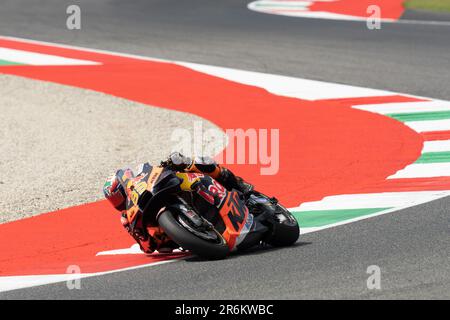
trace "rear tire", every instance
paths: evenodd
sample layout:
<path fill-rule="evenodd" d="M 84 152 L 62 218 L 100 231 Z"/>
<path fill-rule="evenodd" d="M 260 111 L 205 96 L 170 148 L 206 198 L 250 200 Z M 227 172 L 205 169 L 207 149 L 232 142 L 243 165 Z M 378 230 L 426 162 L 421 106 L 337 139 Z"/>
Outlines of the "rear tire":
<path fill-rule="evenodd" d="M 183 226 L 177 220 L 172 212 L 168 210 L 166 210 L 160 214 L 158 218 L 158 223 L 172 240 L 182 247 L 203 258 L 212 259 L 222 259 L 226 257 L 230 251 L 226 242 L 218 232 L 218 234 L 222 241 L 219 243 L 214 243 L 200 238 L 189 231 Z"/>

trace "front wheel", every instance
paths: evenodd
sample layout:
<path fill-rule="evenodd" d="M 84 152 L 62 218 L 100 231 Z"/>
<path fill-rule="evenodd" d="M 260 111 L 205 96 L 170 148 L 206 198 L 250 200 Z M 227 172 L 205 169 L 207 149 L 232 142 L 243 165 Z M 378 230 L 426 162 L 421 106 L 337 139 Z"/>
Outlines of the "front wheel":
<path fill-rule="evenodd" d="M 192 224 L 190 220 L 181 214 L 167 210 L 166 210 L 158 215 L 158 223 L 172 240 L 182 247 L 201 257 L 209 259 L 222 259 L 226 257 L 230 251 L 226 242 L 220 233 L 213 228 L 209 228 L 206 226 L 199 227 Z"/>
<path fill-rule="evenodd" d="M 300 233 L 300 229 L 297 221 L 293 215 L 285 208 L 279 204 L 276 204 L 277 208 L 275 216 L 275 221 L 272 226 L 272 233 L 270 239 L 266 242 L 273 246 L 279 247 L 284 246 L 289 246 L 293 244 L 298 240 Z"/>

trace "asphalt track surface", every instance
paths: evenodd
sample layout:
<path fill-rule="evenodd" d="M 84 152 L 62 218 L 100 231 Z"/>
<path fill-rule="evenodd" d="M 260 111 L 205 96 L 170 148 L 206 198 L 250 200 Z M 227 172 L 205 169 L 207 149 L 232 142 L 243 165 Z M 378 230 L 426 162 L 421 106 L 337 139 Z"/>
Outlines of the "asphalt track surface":
<path fill-rule="evenodd" d="M 65 30 L 65 10 L 69 1 L 14 1 L 4 3 L 0 12 L 0 29 L 2 34 L 171 59 L 238 68 L 369 87 L 450 100 L 450 27 L 414 24 L 383 24 L 381 30 L 369 31 L 364 23 L 293 18 L 256 13 L 246 9 L 247 1 L 162 1 L 79 1 L 82 11 L 82 31 Z M 274 250 L 255 250 L 247 254 L 235 255 L 223 261 L 210 262 L 193 259 L 81 280 L 82 290 L 70 290 L 62 283 L 2 293 L 0 298 L 104 298 L 171 299 L 321 298 L 450 298 L 450 248 L 448 207 L 450 202 L 448 198 L 417 207 L 303 236 L 296 247 Z M 381 290 L 367 290 L 367 268 L 371 265 L 381 266 Z"/>

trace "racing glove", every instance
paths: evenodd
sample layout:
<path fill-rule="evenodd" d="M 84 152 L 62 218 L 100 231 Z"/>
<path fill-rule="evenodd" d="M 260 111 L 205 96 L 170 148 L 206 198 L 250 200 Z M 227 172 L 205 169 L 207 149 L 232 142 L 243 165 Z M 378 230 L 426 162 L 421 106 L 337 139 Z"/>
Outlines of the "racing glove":
<path fill-rule="evenodd" d="M 173 152 L 169 155 L 167 160 L 161 162 L 161 166 L 165 167 L 169 167 L 173 169 L 173 170 L 182 171 L 189 167 L 192 163 L 193 162 L 191 158 L 185 156 L 178 152 Z"/>

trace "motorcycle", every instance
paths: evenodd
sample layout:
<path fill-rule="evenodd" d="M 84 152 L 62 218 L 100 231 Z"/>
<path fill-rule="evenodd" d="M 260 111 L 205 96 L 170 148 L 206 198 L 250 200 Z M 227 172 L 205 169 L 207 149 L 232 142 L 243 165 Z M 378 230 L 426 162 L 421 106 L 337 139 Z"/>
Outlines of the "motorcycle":
<path fill-rule="evenodd" d="M 144 226 L 159 226 L 180 247 L 204 258 L 211 259 L 223 259 L 232 251 L 237 249 L 242 250 L 256 245 L 263 242 L 273 246 L 290 246 L 298 240 L 300 231 L 298 224 L 293 215 L 274 198 L 270 198 L 260 192 L 252 191 L 249 195 L 245 196 L 237 190 L 228 190 L 210 176 L 196 173 L 189 173 L 179 172 L 167 166 L 153 166 L 147 163 L 142 166 L 137 177 L 119 173 L 119 180 L 127 194 L 126 212 L 129 222 L 136 223 L 136 214 L 141 213 Z"/>

